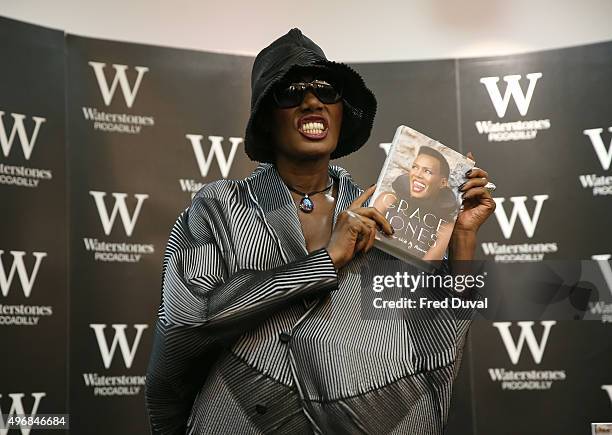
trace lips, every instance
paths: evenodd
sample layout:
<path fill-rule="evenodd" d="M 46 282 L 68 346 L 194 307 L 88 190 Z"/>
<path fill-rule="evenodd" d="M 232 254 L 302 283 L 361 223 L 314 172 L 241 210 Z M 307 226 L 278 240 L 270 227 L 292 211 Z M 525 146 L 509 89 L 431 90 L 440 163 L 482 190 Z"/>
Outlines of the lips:
<path fill-rule="evenodd" d="M 424 191 L 426 189 L 426 185 L 416 180 L 413 180 L 412 183 L 412 191 L 416 193 L 420 193 Z"/>
<path fill-rule="evenodd" d="M 298 130 L 302 136 L 310 140 L 320 140 L 326 137 L 328 132 L 328 122 L 324 117 L 316 115 L 308 115 L 302 117 L 298 119 Z"/>

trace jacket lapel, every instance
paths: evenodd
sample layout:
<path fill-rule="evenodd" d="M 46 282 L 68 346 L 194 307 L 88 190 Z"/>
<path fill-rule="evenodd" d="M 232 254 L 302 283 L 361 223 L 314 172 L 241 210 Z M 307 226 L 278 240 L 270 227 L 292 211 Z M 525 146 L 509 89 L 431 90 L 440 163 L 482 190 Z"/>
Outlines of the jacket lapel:
<path fill-rule="evenodd" d="M 260 164 L 246 180 L 268 228 L 272 236 L 276 241 L 282 256 L 286 262 L 291 262 L 308 254 L 304 237 L 298 215 L 298 210 L 288 189 L 282 180 L 273 164 Z M 361 193 L 359 187 L 355 185 L 347 171 L 337 166 L 330 166 L 329 170 L 332 177 L 339 181 L 338 196 L 334 213 L 334 227 L 338 215 L 349 206 L 354 199 Z"/>
<path fill-rule="evenodd" d="M 346 170 L 338 166 L 330 166 L 330 174 L 339 181 L 338 196 L 334 213 L 334 218 L 333 223 L 335 227 L 338 215 L 349 207 L 354 200 L 362 193 L 362 190 L 355 184 L 350 175 Z"/>
<path fill-rule="evenodd" d="M 255 197 L 255 201 L 262 213 L 266 224 L 272 236 L 276 241 L 282 256 L 286 262 L 291 262 L 307 254 L 305 241 L 291 194 L 283 182 L 274 165 L 268 164 L 261 164 L 247 180 Z"/>

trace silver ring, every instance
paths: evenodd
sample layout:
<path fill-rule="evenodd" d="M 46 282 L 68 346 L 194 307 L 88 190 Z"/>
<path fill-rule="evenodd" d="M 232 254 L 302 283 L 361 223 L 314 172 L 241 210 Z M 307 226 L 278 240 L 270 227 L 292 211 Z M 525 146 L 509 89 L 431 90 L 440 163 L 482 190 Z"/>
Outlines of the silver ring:
<path fill-rule="evenodd" d="M 491 193 L 496 190 L 496 185 L 494 183 L 490 182 L 488 182 L 485 186 L 484 185 L 485 189 L 489 191 L 489 193 Z"/>

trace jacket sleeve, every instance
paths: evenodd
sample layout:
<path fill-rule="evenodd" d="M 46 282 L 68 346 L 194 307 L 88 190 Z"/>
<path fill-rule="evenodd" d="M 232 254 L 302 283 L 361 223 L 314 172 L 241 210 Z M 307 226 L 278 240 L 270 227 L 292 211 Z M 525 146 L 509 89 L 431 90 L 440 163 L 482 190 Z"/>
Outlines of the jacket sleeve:
<path fill-rule="evenodd" d="M 223 342 L 238 336 L 293 300 L 337 288 L 337 273 L 326 249 L 318 250 L 294 262 L 265 271 L 242 270 L 228 276 L 222 247 L 203 208 L 194 202 L 191 208 L 181 214 L 171 232 L 164 257 L 162 279 L 162 293 L 152 352 L 146 378 L 145 398 L 152 433 L 184 433 L 193 402 L 206 377 L 207 371 L 216 358 Z"/>

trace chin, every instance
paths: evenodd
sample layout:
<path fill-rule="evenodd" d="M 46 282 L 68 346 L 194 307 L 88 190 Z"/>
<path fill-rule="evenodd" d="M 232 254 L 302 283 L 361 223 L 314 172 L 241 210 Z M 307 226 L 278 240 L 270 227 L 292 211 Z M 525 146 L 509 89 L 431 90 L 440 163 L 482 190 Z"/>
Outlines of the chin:
<path fill-rule="evenodd" d="M 329 157 L 336 147 L 329 144 L 313 142 L 302 142 L 295 150 L 295 155 L 301 158 L 314 159 Z"/>

